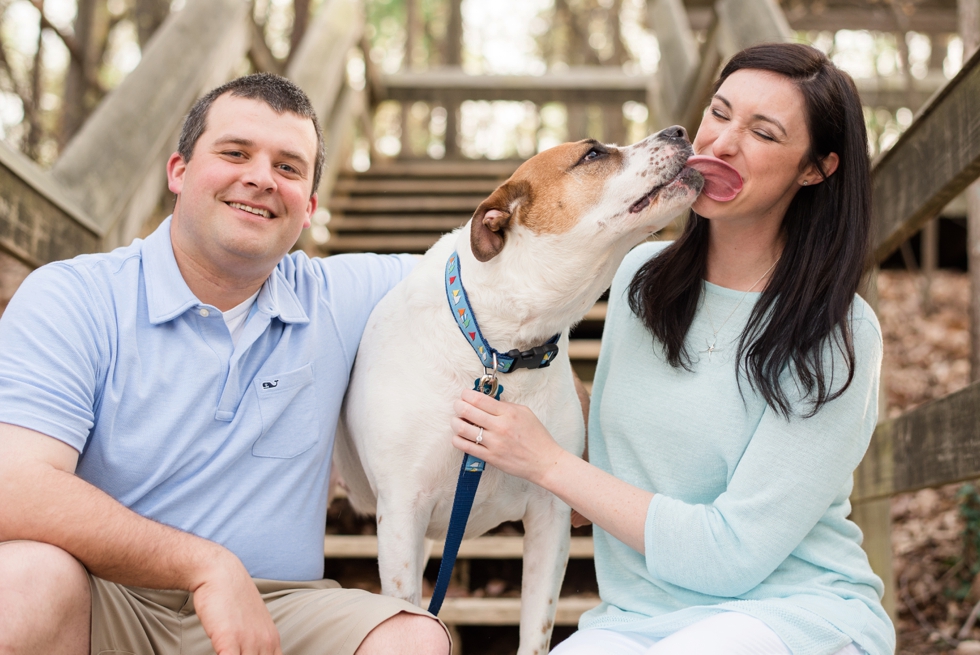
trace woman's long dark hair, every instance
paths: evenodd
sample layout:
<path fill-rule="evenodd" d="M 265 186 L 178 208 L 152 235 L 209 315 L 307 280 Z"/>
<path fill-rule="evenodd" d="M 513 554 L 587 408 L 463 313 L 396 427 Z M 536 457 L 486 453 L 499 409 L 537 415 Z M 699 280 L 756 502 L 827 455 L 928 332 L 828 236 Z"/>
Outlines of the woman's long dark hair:
<path fill-rule="evenodd" d="M 792 80 L 803 96 L 811 145 L 800 166 L 812 163 L 824 178 L 820 184 L 799 188 L 780 225 L 785 247 L 769 283 L 755 305 L 740 339 L 736 367 L 739 378 L 744 371 L 751 387 L 763 396 L 769 407 L 788 418 L 793 413 L 790 399 L 778 378 L 788 367 L 810 408 L 801 414 L 811 417 L 825 404 L 841 395 L 853 380 L 855 355 L 848 314 L 870 253 L 871 198 L 868 144 L 860 99 L 852 80 L 817 49 L 799 44 L 762 44 L 739 52 L 724 67 L 714 91 L 736 70 L 749 69 L 774 72 Z M 692 360 L 684 342 L 700 303 L 707 262 L 709 221 L 692 211 L 681 236 L 638 270 L 629 287 L 629 305 L 659 341 L 669 365 L 691 369 Z M 824 350 L 828 338 L 846 360 L 846 381 L 834 380 L 833 355 Z M 839 155 L 837 172 L 826 177 L 819 162 L 830 153 Z"/>

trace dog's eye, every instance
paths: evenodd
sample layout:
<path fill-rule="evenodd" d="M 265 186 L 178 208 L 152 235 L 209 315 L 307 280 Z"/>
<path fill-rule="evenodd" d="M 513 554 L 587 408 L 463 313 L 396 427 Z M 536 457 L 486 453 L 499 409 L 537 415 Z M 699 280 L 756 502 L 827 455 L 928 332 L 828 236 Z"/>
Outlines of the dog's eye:
<path fill-rule="evenodd" d="M 604 153 L 599 150 L 595 148 L 592 148 L 583 156 L 582 161 L 591 161 L 597 159 L 603 155 Z"/>

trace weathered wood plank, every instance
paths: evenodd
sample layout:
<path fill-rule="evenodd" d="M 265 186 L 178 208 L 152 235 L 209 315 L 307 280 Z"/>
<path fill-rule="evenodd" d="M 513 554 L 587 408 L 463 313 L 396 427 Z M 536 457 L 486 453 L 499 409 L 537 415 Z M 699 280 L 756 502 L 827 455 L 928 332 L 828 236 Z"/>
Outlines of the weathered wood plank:
<path fill-rule="evenodd" d="M 356 0 L 329 0 L 319 10 L 288 66 L 286 76 L 302 88 L 308 95 L 324 130 L 328 129 L 330 120 L 341 89 L 345 82 L 348 51 L 360 40 L 364 24 L 361 4 Z"/>
<path fill-rule="evenodd" d="M 67 197 L 57 184 L 46 175 L 36 164 L 5 144 L 0 143 L 0 249 L 32 268 L 57 260 L 70 258 L 80 254 L 99 250 L 101 235 L 99 227 Z"/>
<path fill-rule="evenodd" d="M 245 0 L 190 0 L 185 8 L 169 17 L 148 45 L 138 66 L 100 105 L 67 147 L 50 173 L 97 224 L 104 236 L 104 247 L 109 248 L 130 242 L 155 207 L 165 187 L 164 162 L 175 146 L 175 136 L 186 112 L 201 92 L 229 79 L 247 51 L 251 35 L 249 12 L 250 3 Z"/>
<path fill-rule="evenodd" d="M 329 240 L 320 246 L 321 251 L 332 253 L 357 252 L 396 253 L 423 253 L 438 240 L 439 235 L 387 235 L 365 236 L 352 236 L 332 234 Z"/>
<path fill-rule="evenodd" d="M 357 174 L 359 179 L 394 177 L 431 178 L 483 178 L 488 177 L 504 180 L 511 175 L 523 161 L 511 160 L 468 160 L 451 162 L 442 160 L 394 160 L 379 162 L 366 171 Z"/>
<path fill-rule="evenodd" d="M 346 216 L 336 216 L 329 226 L 336 231 L 351 232 L 435 232 L 440 233 L 448 232 L 466 223 L 470 218 L 471 214 L 460 214 L 448 216 L 416 215 L 386 215 Z"/>
<path fill-rule="evenodd" d="M 792 40 L 793 34 L 782 11 L 774 0 L 718 0 L 715 5 L 719 25 L 718 46 L 722 59 L 726 60 L 737 52 L 752 45 L 767 42 L 787 42 Z"/>
<path fill-rule="evenodd" d="M 700 55 L 697 42 L 691 30 L 687 12 L 681 0 L 649 0 L 647 9 L 650 23 L 657 37 L 663 63 L 658 72 L 661 110 L 666 115 L 659 117 L 664 124 L 678 122 L 688 100 L 682 96 L 691 86 L 691 81 L 697 74 L 700 63 Z"/>
<path fill-rule="evenodd" d="M 851 518 L 861 529 L 864 535 L 862 546 L 867 554 L 871 568 L 884 582 L 886 589 L 881 603 L 893 621 L 897 619 L 897 613 L 894 570 L 892 556 L 891 533 L 891 503 L 888 497 L 877 500 L 858 504 L 853 507 Z"/>
<path fill-rule="evenodd" d="M 333 197 L 328 204 L 331 211 L 346 212 L 392 212 L 392 211 L 421 213 L 446 211 L 472 213 L 487 196 L 481 195 L 460 195 L 444 196 L 430 195 L 424 196 L 408 195 L 402 196 L 385 194 L 381 195 L 349 197 Z"/>
<path fill-rule="evenodd" d="M 452 625 L 518 625 L 520 618 L 520 598 L 459 598 L 451 597 L 445 599 L 439 617 L 443 622 Z M 567 626 L 577 625 L 580 616 L 600 603 L 600 599 L 594 596 L 559 597 L 554 625 Z M 421 607 L 427 607 L 430 599 L 423 597 Z"/>
<path fill-rule="evenodd" d="M 881 262 L 904 241 L 940 212 L 942 208 L 980 175 L 980 50 L 966 62 L 959 73 L 922 108 L 916 119 L 893 147 L 876 161 L 873 170 L 873 199 L 876 224 L 875 257 Z"/>
<path fill-rule="evenodd" d="M 389 193 L 410 194 L 414 195 L 423 194 L 481 194 L 488 195 L 494 191 L 499 184 L 497 179 L 424 180 L 406 179 L 383 180 L 379 179 L 363 179 L 346 177 L 338 180 L 334 186 L 334 193 L 355 194 L 368 194 Z"/>
<path fill-rule="evenodd" d="M 980 477 L 980 411 L 980 383 L 974 383 L 964 389 L 929 403 L 900 416 L 880 423 L 875 432 L 867 455 L 855 474 L 855 485 L 851 502 L 858 503 L 871 501 L 898 493 L 946 484 Z"/>
<path fill-rule="evenodd" d="M 601 339 L 571 339 L 569 342 L 568 353 L 571 360 L 591 360 L 593 361 L 598 359 L 601 346 Z"/>
<path fill-rule="evenodd" d="M 620 70 L 601 67 L 577 67 L 562 73 L 555 73 L 538 76 L 524 75 L 468 75 L 460 69 L 415 73 L 411 72 L 383 75 L 381 83 L 387 99 L 409 102 L 420 101 L 438 102 L 449 104 L 470 100 L 526 100 L 541 104 L 549 102 L 621 104 L 627 101 L 645 102 L 648 82 L 645 76 L 629 75 Z"/>
<path fill-rule="evenodd" d="M 475 539 L 463 540 L 457 557 L 465 559 L 521 559 L 523 554 L 523 536 L 484 536 Z M 324 556 L 328 558 L 376 558 L 378 554 L 378 542 L 376 536 L 326 535 L 324 541 Z M 573 559 L 591 559 L 594 555 L 593 541 L 591 537 L 571 537 L 569 557 Z M 429 559 L 438 559 L 442 557 L 443 543 L 434 543 Z"/>

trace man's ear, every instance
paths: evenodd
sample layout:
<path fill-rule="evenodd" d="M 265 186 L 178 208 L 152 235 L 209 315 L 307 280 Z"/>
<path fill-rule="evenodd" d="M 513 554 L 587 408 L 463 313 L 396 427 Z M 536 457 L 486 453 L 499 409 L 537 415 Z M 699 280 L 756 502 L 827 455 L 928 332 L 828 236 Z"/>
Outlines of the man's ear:
<path fill-rule="evenodd" d="M 186 163 L 180 153 L 174 152 L 170 157 L 167 164 L 168 189 L 176 195 L 180 194 L 182 190 L 184 174 L 186 170 Z"/>
<path fill-rule="evenodd" d="M 512 218 L 529 200 L 528 184 L 508 181 L 496 189 L 493 194 L 481 203 L 471 219 L 470 232 L 471 250 L 478 261 L 486 262 L 499 254 L 505 245 L 506 233 Z"/>

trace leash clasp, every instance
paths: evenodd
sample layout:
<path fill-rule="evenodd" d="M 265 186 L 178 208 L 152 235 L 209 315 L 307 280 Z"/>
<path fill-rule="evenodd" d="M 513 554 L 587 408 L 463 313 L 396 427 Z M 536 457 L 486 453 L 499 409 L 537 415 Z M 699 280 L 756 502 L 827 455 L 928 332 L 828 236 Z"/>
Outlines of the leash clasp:
<path fill-rule="evenodd" d="M 492 368 L 484 367 L 485 373 L 478 382 L 476 390 L 495 399 L 499 385 L 497 378 L 497 353 L 492 351 Z"/>

